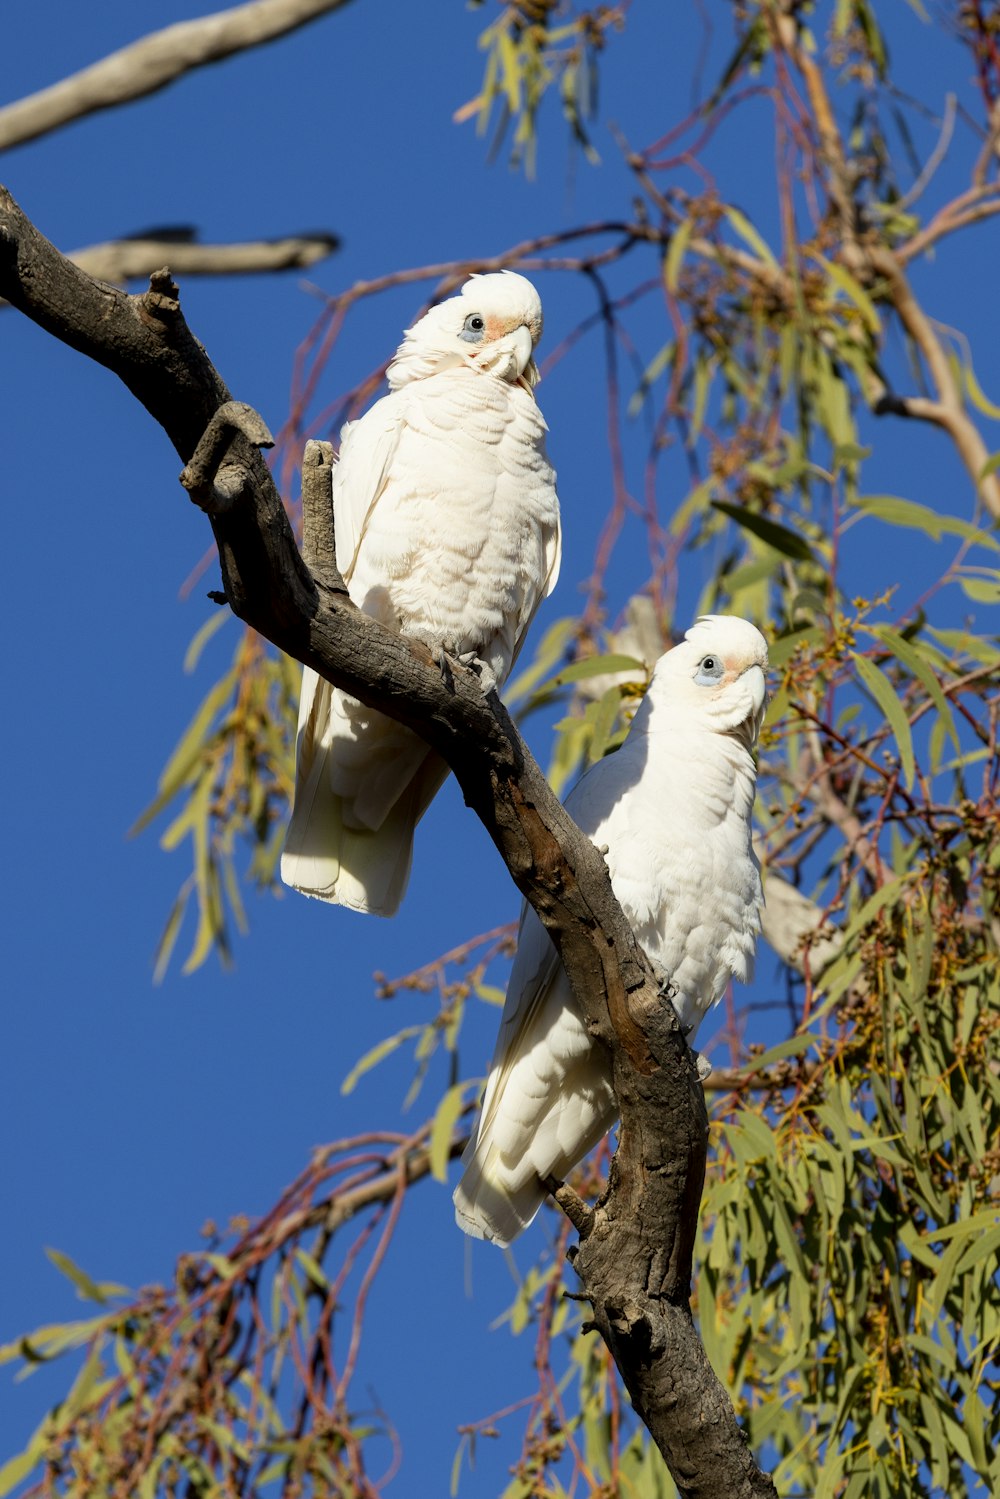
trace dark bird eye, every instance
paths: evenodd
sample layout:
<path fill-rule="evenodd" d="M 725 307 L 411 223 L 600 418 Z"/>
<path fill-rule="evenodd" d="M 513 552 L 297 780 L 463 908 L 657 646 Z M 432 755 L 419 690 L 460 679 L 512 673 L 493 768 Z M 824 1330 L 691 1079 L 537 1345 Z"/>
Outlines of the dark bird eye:
<path fill-rule="evenodd" d="M 485 327 L 485 319 L 479 314 L 473 313 L 466 317 L 460 337 L 471 342 L 477 342 L 481 341 Z"/>
<path fill-rule="evenodd" d="M 712 654 L 708 654 L 699 661 L 697 673 L 695 677 L 696 683 L 700 685 L 714 685 L 720 681 L 724 672 L 724 667 L 721 659 Z"/>

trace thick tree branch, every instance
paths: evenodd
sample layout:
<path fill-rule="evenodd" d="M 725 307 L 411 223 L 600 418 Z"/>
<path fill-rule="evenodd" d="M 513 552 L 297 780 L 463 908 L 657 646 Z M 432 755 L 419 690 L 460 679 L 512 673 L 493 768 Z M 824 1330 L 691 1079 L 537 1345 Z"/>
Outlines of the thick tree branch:
<path fill-rule="evenodd" d="M 154 93 L 190 71 L 268 42 L 343 6 L 348 0 L 251 0 L 243 5 L 164 28 L 141 39 L 38 93 L 0 108 L 0 151 L 26 142 L 90 114 Z"/>
<path fill-rule="evenodd" d="M 752 1462 L 727 1396 L 708 1363 L 688 1310 L 691 1260 L 705 1166 L 708 1118 L 692 1055 L 613 894 L 605 861 L 562 808 L 494 692 L 485 698 L 473 673 L 457 668 L 446 683 L 425 649 L 389 631 L 356 609 L 345 595 L 318 585 L 298 552 L 285 509 L 259 452 L 236 431 L 223 462 L 240 470 L 233 503 L 207 508 L 219 551 L 226 596 L 237 614 L 284 651 L 366 702 L 418 731 L 443 757 L 556 944 L 592 1034 L 613 1052 L 615 1086 L 621 1109 L 621 1141 L 606 1195 L 574 1260 L 599 1328 L 610 1345 L 638 1412 L 649 1428 L 685 1496 L 694 1499 L 774 1499 L 774 1486 Z M 116 372 L 164 428 L 187 465 L 229 391 L 184 322 L 168 272 L 157 274 L 148 293 L 134 297 L 95 282 L 53 250 L 0 189 L 0 293 L 50 333 Z M 196 480 L 220 483 L 208 463 Z"/>

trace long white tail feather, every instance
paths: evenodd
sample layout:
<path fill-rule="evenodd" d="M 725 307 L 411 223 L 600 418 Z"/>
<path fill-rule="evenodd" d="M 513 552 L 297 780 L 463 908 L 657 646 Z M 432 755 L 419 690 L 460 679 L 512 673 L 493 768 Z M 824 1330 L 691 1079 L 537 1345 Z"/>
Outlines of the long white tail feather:
<path fill-rule="evenodd" d="M 496 1153 L 494 1149 L 480 1151 L 472 1142 L 463 1159 L 465 1172 L 453 1195 L 456 1219 L 460 1227 L 471 1236 L 490 1241 L 502 1247 L 509 1245 L 533 1220 L 546 1194 L 537 1177 L 513 1193 L 496 1183 L 491 1173 Z"/>
<path fill-rule="evenodd" d="M 504 1161 L 488 1130 L 479 1138 L 471 1140 L 463 1156 L 463 1175 L 453 1194 L 456 1220 L 465 1232 L 505 1247 L 532 1222 L 547 1193 L 541 1182 L 542 1175 L 564 1180 L 583 1156 L 595 1147 L 613 1124 L 617 1110 L 609 1087 L 588 1088 L 581 1069 L 573 1069 L 566 1077 L 566 1095 L 574 1099 L 571 1125 L 564 1107 L 557 1105 L 538 1124 L 526 1154 L 515 1162 Z"/>
<path fill-rule="evenodd" d="M 373 787 L 366 778 L 363 784 L 364 798 L 361 807 L 334 791 L 334 770 L 345 741 L 336 733 L 345 716 L 330 703 L 340 695 L 313 672 L 304 673 L 303 680 L 294 808 L 281 861 L 282 881 L 306 895 L 366 913 L 390 916 L 398 909 L 408 879 L 416 824 L 448 774 L 447 764 L 405 729 L 397 762 L 388 759 Z M 377 758 L 383 723 L 395 732 L 398 726 L 374 713 L 365 730 L 375 741 Z M 364 734 L 353 738 L 352 749 L 363 749 Z M 398 739 L 394 732 L 385 739 Z"/>

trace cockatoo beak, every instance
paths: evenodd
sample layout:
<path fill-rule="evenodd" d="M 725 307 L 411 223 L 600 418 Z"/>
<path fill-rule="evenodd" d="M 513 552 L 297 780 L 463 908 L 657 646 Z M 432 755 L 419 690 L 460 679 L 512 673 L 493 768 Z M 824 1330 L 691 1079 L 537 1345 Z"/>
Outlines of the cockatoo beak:
<path fill-rule="evenodd" d="M 753 664 L 740 673 L 736 681 L 745 686 L 749 699 L 747 710 L 742 720 L 727 731 L 730 736 L 736 739 L 748 750 L 752 750 L 755 746 L 766 711 L 766 683 L 763 669 L 757 664 Z"/>
<path fill-rule="evenodd" d="M 494 342 L 489 346 L 487 358 L 483 360 L 492 373 L 509 383 L 527 384 L 529 390 L 538 378 L 532 357 L 533 347 L 532 334 L 526 325 L 520 325 Z"/>
<path fill-rule="evenodd" d="M 767 702 L 766 681 L 764 671 L 758 664 L 753 664 L 744 674 L 749 689 L 751 693 L 752 707 L 745 724 L 752 732 L 751 743 L 756 742 L 765 716 Z"/>

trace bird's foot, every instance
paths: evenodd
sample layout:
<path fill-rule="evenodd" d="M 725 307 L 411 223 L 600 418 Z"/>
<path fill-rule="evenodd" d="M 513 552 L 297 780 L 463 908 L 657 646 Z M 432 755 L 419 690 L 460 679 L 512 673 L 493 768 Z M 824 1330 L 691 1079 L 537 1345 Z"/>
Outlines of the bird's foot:
<path fill-rule="evenodd" d="M 487 695 L 497 688 L 497 679 L 491 667 L 479 656 L 474 649 L 460 654 L 456 658 L 460 664 L 474 671 L 479 678 L 483 693 Z"/>
<path fill-rule="evenodd" d="M 704 1084 L 712 1072 L 713 1069 L 712 1064 L 705 1055 L 692 1049 L 692 1054 L 695 1064 L 697 1073 L 700 1081 Z"/>
<path fill-rule="evenodd" d="M 454 691 L 454 678 L 452 668 L 452 658 L 444 646 L 436 646 L 432 651 L 432 659 L 439 672 L 443 684 L 450 690 Z"/>
<path fill-rule="evenodd" d="M 440 645 L 433 650 L 433 658 L 444 683 L 450 690 L 454 690 L 453 663 L 474 671 L 479 678 L 483 692 L 487 695 L 497 687 L 496 677 L 491 667 L 473 650 L 462 652 Z"/>
<path fill-rule="evenodd" d="M 661 999 L 666 999 L 672 1002 L 677 996 L 678 992 L 668 972 L 660 965 L 652 963 L 653 972 L 657 985 L 658 994 Z"/>

